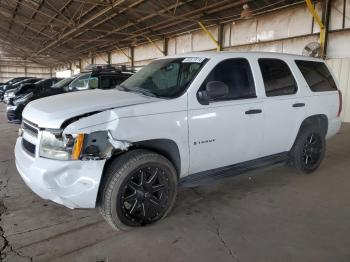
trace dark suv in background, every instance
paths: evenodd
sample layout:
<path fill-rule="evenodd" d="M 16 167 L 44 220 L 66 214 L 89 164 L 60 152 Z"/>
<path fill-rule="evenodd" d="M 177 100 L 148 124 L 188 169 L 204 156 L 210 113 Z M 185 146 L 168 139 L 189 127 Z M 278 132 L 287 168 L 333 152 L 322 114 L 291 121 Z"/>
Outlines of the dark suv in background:
<path fill-rule="evenodd" d="M 29 78 L 27 77 L 18 77 L 14 78 L 11 78 L 13 79 L 6 81 L 8 82 L 2 83 L 0 83 L 0 90 L 2 90 L 2 87 L 7 85 L 11 85 L 15 83 L 23 80 Z"/>
<path fill-rule="evenodd" d="M 77 76 L 64 79 L 56 83 L 55 85 L 42 88 L 32 87 L 34 88 L 27 87 L 23 89 L 13 98 L 9 100 L 7 110 L 7 117 L 9 122 L 14 123 L 20 123 L 22 120 L 22 112 L 25 106 L 31 101 L 45 97 L 70 92 L 80 91 L 92 89 L 109 89 L 114 88 L 132 75 L 134 71 L 124 67 L 118 68 L 110 66 L 96 66 L 88 69 L 89 71 L 78 74 Z M 35 86 L 39 85 L 41 81 L 33 85 Z"/>
<path fill-rule="evenodd" d="M 109 89 L 114 88 L 135 73 L 135 71 L 131 69 L 128 69 L 125 67 L 101 66 L 92 66 L 94 67 L 87 68 L 87 70 L 78 75 L 76 79 L 73 80 L 69 86 L 67 91 L 79 91 L 91 89 Z"/>

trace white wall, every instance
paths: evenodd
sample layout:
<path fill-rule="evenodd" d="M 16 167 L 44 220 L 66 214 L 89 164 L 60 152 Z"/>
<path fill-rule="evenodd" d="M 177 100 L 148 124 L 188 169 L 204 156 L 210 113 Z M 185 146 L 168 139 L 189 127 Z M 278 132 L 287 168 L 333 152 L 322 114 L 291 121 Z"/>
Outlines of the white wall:
<path fill-rule="evenodd" d="M 51 69 L 47 67 L 28 61 L 23 60 L 19 58 L 15 58 L 1 57 L 0 55 L 0 83 L 5 82 L 15 77 L 22 77 L 26 76 L 31 77 L 35 77 L 46 78 L 51 77 Z"/>
<path fill-rule="evenodd" d="M 296 54 L 302 54 L 303 47 L 311 42 L 317 42 L 319 38 L 319 27 L 312 17 L 305 4 L 300 6 L 291 7 L 245 20 L 225 24 L 223 32 L 223 44 L 224 50 L 239 51 L 255 51 L 276 52 Z M 343 116 L 345 121 L 350 121 L 350 85 L 343 79 L 348 79 L 350 72 L 345 61 L 350 58 L 350 0 L 346 0 L 345 29 L 342 28 L 343 24 L 342 12 L 344 0 L 332 0 L 331 11 L 330 30 L 339 30 L 329 34 L 329 39 L 327 51 L 327 58 L 330 64 L 334 65 L 334 69 L 340 81 L 344 96 L 344 111 Z M 168 40 L 168 55 L 185 53 L 195 51 L 216 50 L 216 46 L 211 40 L 206 33 L 199 29 L 199 30 L 175 36 Z M 164 55 L 150 42 L 134 47 L 134 66 L 142 66 L 147 64 L 154 59 Z M 111 64 L 123 64 L 130 65 L 130 60 L 124 53 L 131 57 L 131 52 L 129 48 L 125 48 L 122 53 L 119 49 L 111 53 Z M 106 63 L 106 56 L 100 55 L 95 57 L 95 63 Z M 218 29 L 216 25 L 207 29 L 217 38 L 218 34 Z M 82 68 L 91 63 L 91 57 L 82 59 Z M 164 40 L 160 40 L 154 42 L 161 50 L 164 50 Z M 316 9 L 320 16 L 322 12 L 322 4 L 318 2 Z M 339 68 L 338 64 L 341 64 L 341 71 Z"/>
<path fill-rule="evenodd" d="M 162 52 L 163 50 L 164 52 L 164 41 L 156 41 L 152 44 L 150 43 L 142 45 L 136 46 L 134 49 L 134 62 L 136 66 L 142 66 L 147 64 L 152 60 L 159 57 L 164 56 Z M 158 50 L 161 49 L 162 51 Z"/>
<path fill-rule="evenodd" d="M 318 41 L 318 35 L 311 35 L 319 32 L 319 28 L 306 7 L 306 5 L 298 5 L 300 6 L 291 7 L 274 12 L 258 16 L 251 19 L 230 23 L 224 24 L 223 41 L 224 50 L 247 50 L 277 52 L 301 54 L 305 45 L 312 41 Z M 168 42 L 168 54 L 171 55 L 196 51 L 215 50 L 216 46 L 210 39 L 204 31 L 200 30 L 172 37 Z M 329 37 L 328 54 L 328 58 L 337 58 L 350 57 L 350 48 L 348 48 L 350 37 L 350 31 L 330 33 Z M 141 66 L 148 63 L 154 59 L 164 55 L 151 43 L 146 43 L 134 47 L 134 59 L 135 65 Z M 342 28 L 342 6 L 344 0 L 333 0 L 330 25 L 330 30 L 338 30 Z M 130 59 L 126 56 L 131 56 L 130 48 L 124 48 L 124 53 L 117 49 L 111 53 L 111 64 L 123 64 L 130 65 Z M 107 64 L 107 54 L 94 55 L 94 63 Z M 345 22 L 346 28 L 350 28 L 350 1 L 347 1 L 346 17 Z M 218 28 L 215 26 L 207 28 L 217 39 L 218 32 Z M 82 68 L 91 63 L 91 57 L 82 58 Z M 164 50 L 164 40 L 159 40 L 154 43 L 162 50 Z M 315 7 L 321 16 L 321 2 Z"/>
<path fill-rule="evenodd" d="M 70 70 L 62 70 L 64 71 L 60 71 L 56 72 L 56 77 L 64 78 L 72 76 L 72 71 Z"/>
<path fill-rule="evenodd" d="M 94 60 L 94 64 L 108 64 L 108 55 L 106 54 L 97 54 L 96 56 L 95 54 Z"/>
<path fill-rule="evenodd" d="M 327 60 L 327 63 L 331 68 L 338 82 L 343 98 L 343 110 L 341 115 L 344 122 L 350 122 L 350 58 L 344 58 L 342 59 L 333 59 Z"/>
<path fill-rule="evenodd" d="M 91 57 L 87 57 L 82 59 L 81 60 L 81 65 L 82 69 L 81 67 L 82 70 L 87 66 L 91 64 L 91 59 L 92 61 Z"/>
<path fill-rule="evenodd" d="M 122 50 L 117 50 L 112 52 L 111 55 L 111 64 L 124 64 L 126 65 L 131 63 L 130 59 L 128 58 L 131 56 L 131 52 L 129 48 L 126 48 Z"/>

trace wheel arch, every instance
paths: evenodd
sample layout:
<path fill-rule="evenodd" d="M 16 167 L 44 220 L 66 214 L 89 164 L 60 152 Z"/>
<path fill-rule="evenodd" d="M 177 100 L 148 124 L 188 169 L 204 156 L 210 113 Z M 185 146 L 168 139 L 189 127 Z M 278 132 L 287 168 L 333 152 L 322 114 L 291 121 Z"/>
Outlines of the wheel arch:
<path fill-rule="evenodd" d="M 181 171 L 181 158 L 179 148 L 177 144 L 173 140 L 167 139 L 152 139 L 150 140 L 146 140 L 133 143 L 133 145 L 130 149 L 130 150 L 139 149 L 147 149 L 155 152 L 162 155 L 168 159 L 174 166 L 177 172 L 178 176 L 180 175 Z"/>
<path fill-rule="evenodd" d="M 325 137 L 328 131 L 328 117 L 324 114 L 315 114 L 317 115 L 313 115 L 309 116 L 303 120 L 300 126 L 296 136 L 294 140 L 293 145 L 294 147 L 295 142 L 297 139 L 299 135 L 305 127 L 309 126 L 313 126 L 315 125 L 319 127 L 324 133 Z"/>
<path fill-rule="evenodd" d="M 174 166 L 177 173 L 178 179 L 181 172 L 181 160 L 180 151 L 178 145 L 173 140 L 167 139 L 152 139 L 148 140 L 133 142 L 131 147 L 129 147 L 127 151 L 116 151 L 105 163 L 100 182 L 96 202 L 97 207 L 102 199 L 103 186 L 104 187 L 107 180 L 107 176 L 105 175 L 106 171 L 112 162 L 120 156 L 128 153 L 134 150 L 140 149 L 144 149 L 152 151 L 161 155 L 167 158 Z"/>

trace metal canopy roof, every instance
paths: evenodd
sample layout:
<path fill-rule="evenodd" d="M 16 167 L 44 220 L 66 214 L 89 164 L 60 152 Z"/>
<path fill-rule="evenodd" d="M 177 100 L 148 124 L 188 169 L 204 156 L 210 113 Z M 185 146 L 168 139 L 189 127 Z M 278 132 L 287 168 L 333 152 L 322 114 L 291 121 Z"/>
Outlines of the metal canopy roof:
<path fill-rule="evenodd" d="M 5 54 L 11 56 L 17 56 L 43 64 L 50 65 L 56 65 L 98 52 L 114 50 L 125 47 L 133 46 L 147 42 L 162 39 L 193 30 L 199 29 L 198 20 L 207 26 L 240 19 L 244 4 L 248 3 L 250 14 L 256 15 L 304 1 L 297 0 L 219 0 L 94 0 L 0 0 L 0 50 Z"/>

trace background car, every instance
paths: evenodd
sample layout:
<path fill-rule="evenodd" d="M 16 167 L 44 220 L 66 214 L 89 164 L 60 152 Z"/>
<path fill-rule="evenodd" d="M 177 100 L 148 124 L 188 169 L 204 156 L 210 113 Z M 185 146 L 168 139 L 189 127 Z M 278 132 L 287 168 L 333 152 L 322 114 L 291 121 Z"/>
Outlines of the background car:
<path fill-rule="evenodd" d="M 10 85 L 23 80 L 29 77 L 15 77 L 17 78 L 12 78 L 12 79 L 4 83 L 0 83 L 0 87 L 4 86 L 5 85 Z"/>
<path fill-rule="evenodd" d="M 10 123 L 20 123 L 22 119 L 22 112 L 25 106 L 31 101 L 44 97 L 59 94 L 66 92 L 67 87 L 74 78 L 75 77 L 70 77 L 72 78 L 67 78 L 63 79 L 59 78 L 54 78 L 42 80 L 36 83 L 23 86 L 21 90 L 17 91 L 16 96 L 12 98 L 10 98 L 8 103 L 7 110 L 7 118 Z M 51 86 L 47 86 L 48 81 L 44 80 L 49 80 L 53 82 L 60 79 L 62 79 Z"/>
<path fill-rule="evenodd" d="M 16 77 L 18 78 L 14 78 L 4 83 L 0 84 L 0 101 L 2 101 L 4 92 L 7 90 L 7 86 L 10 86 L 18 82 L 22 81 L 26 79 L 28 79 L 28 77 Z"/>
<path fill-rule="evenodd" d="M 90 72 L 80 74 L 74 77 L 64 79 L 50 87 L 46 87 L 34 88 L 23 86 L 21 91 L 18 91 L 15 97 L 9 99 L 7 110 L 7 118 L 10 123 L 21 123 L 22 119 L 22 113 L 26 105 L 31 101 L 50 96 L 70 92 L 80 91 L 92 89 L 109 89 L 114 88 L 132 75 L 133 75 L 134 71 L 123 68 L 117 68 L 108 66 L 110 67 L 93 67 Z M 41 81 L 32 85 L 33 86 L 37 86 Z"/>
<path fill-rule="evenodd" d="M 63 79 L 64 78 L 60 78 L 55 77 L 51 78 L 43 79 L 37 82 L 33 83 L 28 83 L 20 85 L 20 86 L 13 90 L 13 94 L 14 93 L 12 96 L 14 100 L 17 99 L 17 96 L 20 96 L 27 93 L 31 92 L 36 89 L 40 92 L 40 89 L 44 89 L 52 86 Z"/>
<path fill-rule="evenodd" d="M 109 89 L 114 88 L 136 72 L 125 67 L 118 68 L 111 66 L 101 66 L 91 65 L 93 67 L 87 68 L 88 72 L 84 72 L 80 74 L 77 78 L 72 81 L 68 87 L 68 91 L 79 91 L 91 89 Z"/>
<path fill-rule="evenodd" d="M 11 85 L 5 86 L 3 88 L 4 93 L 2 98 L 3 102 L 8 103 L 9 98 L 14 97 L 14 89 L 18 88 L 19 87 L 24 84 L 30 83 L 34 83 L 39 81 L 42 79 L 40 78 L 28 78 L 21 81 L 15 83 Z"/>

